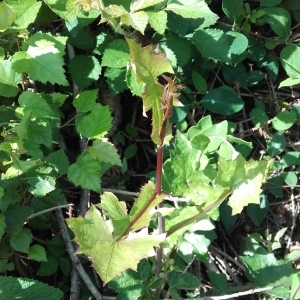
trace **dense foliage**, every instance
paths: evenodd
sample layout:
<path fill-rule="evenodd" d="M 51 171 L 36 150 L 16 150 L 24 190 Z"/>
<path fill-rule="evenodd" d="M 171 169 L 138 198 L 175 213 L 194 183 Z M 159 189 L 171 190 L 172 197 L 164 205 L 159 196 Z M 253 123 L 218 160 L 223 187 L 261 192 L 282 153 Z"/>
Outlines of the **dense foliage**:
<path fill-rule="evenodd" d="M 295 267 L 300 256 L 296 246 L 298 209 L 297 198 L 300 157 L 298 137 L 300 114 L 297 86 L 300 82 L 300 49 L 298 45 L 300 14 L 300 1 L 288 0 L 233 1 L 175 0 L 4 0 L 0 5 L 0 169 L 0 273 L 0 295 L 6 298 L 35 299 L 71 299 L 100 299 L 106 294 L 122 299 L 175 299 L 225 295 L 229 298 L 253 293 L 258 298 L 300 299 L 300 277 Z"/>

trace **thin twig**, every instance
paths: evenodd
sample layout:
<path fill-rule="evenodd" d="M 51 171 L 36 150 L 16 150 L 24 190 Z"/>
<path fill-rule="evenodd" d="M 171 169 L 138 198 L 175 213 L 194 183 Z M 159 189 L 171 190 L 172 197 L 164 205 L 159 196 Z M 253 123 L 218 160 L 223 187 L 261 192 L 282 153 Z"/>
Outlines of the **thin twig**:
<path fill-rule="evenodd" d="M 27 222 L 31 219 L 32 219 L 38 216 L 55 210 L 63 208 L 70 208 L 68 207 L 75 205 L 71 203 L 70 204 L 60 205 L 44 210 L 31 215 L 27 218 L 26 222 Z"/>
<path fill-rule="evenodd" d="M 61 209 L 57 209 L 56 211 L 57 219 L 60 229 L 61 234 L 66 246 L 67 251 L 72 261 L 72 263 L 74 267 L 77 271 L 81 278 L 84 282 L 92 294 L 96 299 L 97 300 L 101 300 L 103 299 L 101 294 L 100 293 L 96 288 L 91 280 L 85 271 L 79 259 L 76 254 L 73 246 L 67 231 L 67 227 L 65 224 L 64 218 Z"/>

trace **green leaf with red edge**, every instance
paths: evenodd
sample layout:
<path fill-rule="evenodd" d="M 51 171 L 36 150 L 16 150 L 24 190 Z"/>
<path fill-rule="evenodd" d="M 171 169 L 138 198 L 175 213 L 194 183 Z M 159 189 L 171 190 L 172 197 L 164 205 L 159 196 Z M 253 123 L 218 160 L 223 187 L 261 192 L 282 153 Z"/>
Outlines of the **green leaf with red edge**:
<path fill-rule="evenodd" d="M 162 96 L 164 88 L 158 81 L 156 78 L 164 73 L 174 73 L 170 61 L 168 61 L 162 52 L 156 53 L 151 45 L 144 48 L 140 47 L 136 42 L 128 38 L 125 38 L 129 46 L 132 65 L 133 70 L 135 71 L 137 80 L 139 84 L 145 83 L 145 88 L 142 94 L 142 98 L 144 103 L 144 107 L 145 111 L 152 109 L 152 115 L 153 124 L 151 137 L 156 144 L 161 144 L 161 140 L 159 136 L 163 121 Z"/>
<path fill-rule="evenodd" d="M 67 219 L 68 224 L 75 234 L 75 240 L 79 245 L 77 252 L 79 254 L 84 254 L 90 258 L 93 263 L 93 266 L 99 274 L 104 283 L 105 284 L 120 274 L 125 270 L 130 268 L 131 269 L 136 270 L 140 260 L 156 255 L 155 254 L 153 247 L 159 246 L 160 242 L 164 239 L 164 235 L 148 235 L 148 229 L 144 229 L 137 233 L 130 233 L 127 238 L 119 241 L 112 235 L 112 229 L 109 222 L 105 221 L 94 205 L 90 209 L 87 213 L 85 218 L 80 217 Z"/>
<path fill-rule="evenodd" d="M 258 161 L 251 160 L 246 162 L 242 155 L 240 155 L 233 161 L 227 161 L 221 157 L 219 158 L 218 167 L 218 172 L 216 180 L 216 184 L 225 187 L 231 187 L 232 191 L 232 195 L 229 199 L 228 205 L 232 206 L 232 214 L 234 215 L 241 212 L 244 206 L 246 206 L 250 203 L 260 204 L 261 185 L 265 182 L 268 170 L 270 165 L 272 164 L 273 160 L 265 161 L 264 160 Z"/>

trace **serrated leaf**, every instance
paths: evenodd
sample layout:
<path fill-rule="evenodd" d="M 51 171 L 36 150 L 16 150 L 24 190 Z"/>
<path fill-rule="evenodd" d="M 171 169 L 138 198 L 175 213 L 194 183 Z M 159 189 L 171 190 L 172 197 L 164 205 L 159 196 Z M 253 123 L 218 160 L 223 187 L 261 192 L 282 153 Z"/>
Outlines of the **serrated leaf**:
<path fill-rule="evenodd" d="M 56 178 L 52 176 L 44 175 L 37 175 L 34 177 L 32 177 L 28 179 L 28 183 L 30 184 L 29 191 L 33 196 L 38 197 L 42 197 L 54 190 L 55 190 L 56 186 Z"/>
<path fill-rule="evenodd" d="M 152 132 L 151 136 L 153 140 L 156 144 L 161 144 L 161 140 L 159 135 L 163 120 L 163 114 L 162 103 L 161 99 L 163 92 L 163 86 L 158 82 L 157 77 L 162 74 L 167 72 L 170 73 L 174 73 L 170 62 L 166 60 L 165 56 L 161 52 L 157 54 L 154 50 L 151 45 L 145 48 L 141 48 L 137 43 L 130 39 L 126 38 L 126 40 L 129 45 L 131 58 L 133 66 L 134 71 L 135 71 L 138 83 L 144 83 L 146 84 L 142 97 L 144 104 L 145 111 L 152 109 L 153 117 L 152 115 L 153 121 Z"/>
<path fill-rule="evenodd" d="M 163 11 L 159 11 L 157 12 L 147 12 L 147 14 L 149 18 L 149 22 L 151 26 L 155 31 L 161 35 L 163 35 L 164 34 L 167 27 L 167 13 Z"/>
<path fill-rule="evenodd" d="M 73 102 L 74 107 L 79 111 L 77 112 L 87 112 L 92 110 L 96 103 L 97 96 L 98 92 L 98 89 L 93 89 L 95 90 L 88 90 L 84 91 L 76 96 Z"/>
<path fill-rule="evenodd" d="M 251 160 L 247 162 L 245 160 L 240 154 L 235 161 L 227 161 L 220 157 L 218 165 L 219 167 L 217 176 L 216 180 L 216 184 L 220 185 L 223 187 L 230 187 L 232 191 L 232 195 L 229 199 L 228 205 L 232 206 L 232 214 L 234 215 L 241 212 L 244 206 L 246 206 L 250 203 L 258 204 L 260 203 L 259 196 L 262 191 L 261 186 L 265 181 L 269 165 L 272 163 L 272 160 L 268 161 L 255 161 Z"/>
<path fill-rule="evenodd" d="M 236 1 L 228 0 L 222 0 L 222 8 L 227 17 L 233 22 L 236 23 L 237 19 L 240 17 L 243 12 L 244 8 L 243 6 L 244 6 L 243 0 L 234 0 Z"/>
<path fill-rule="evenodd" d="M 80 186 L 85 189 L 89 189 L 100 193 L 100 174 L 101 166 L 98 160 L 91 157 L 89 153 L 85 153 L 84 155 L 78 158 L 77 162 L 71 165 L 68 170 L 68 179 L 73 182 L 76 186 Z"/>
<path fill-rule="evenodd" d="M 13 9 L 5 3 L 0 3 L 0 32 L 4 31 L 10 27 L 14 20 L 15 15 Z"/>
<path fill-rule="evenodd" d="M 55 171 L 60 175 L 66 172 L 68 167 L 69 167 L 69 162 L 68 158 L 65 153 L 61 148 L 60 150 L 53 152 L 46 157 L 45 160 L 46 163 L 50 164 L 51 167 L 55 168 Z"/>
<path fill-rule="evenodd" d="M 102 61 L 101 65 L 113 68 L 121 68 L 126 67 L 127 63 L 129 63 L 130 59 L 129 49 L 127 44 L 125 40 L 117 39 L 108 44 L 103 54 Z"/>
<path fill-rule="evenodd" d="M 219 17 L 211 11 L 207 4 L 204 0 L 180 0 L 174 1 L 174 0 L 169 2 L 165 10 L 170 10 L 179 15 L 180 15 L 185 18 L 196 18 L 194 19 L 201 18 L 212 18 L 216 21 Z"/>
<path fill-rule="evenodd" d="M 42 3 L 35 0 L 19 1 L 7 0 L 6 3 L 9 4 L 14 11 L 15 12 L 15 16 L 14 21 L 11 27 L 11 28 L 20 30 L 21 29 L 26 29 L 29 25 L 30 24 L 34 22 L 41 7 Z"/>
<path fill-rule="evenodd" d="M 130 5 L 130 11 L 136 11 L 144 9 L 148 7 L 153 6 L 160 3 L 164 1 L 165 0 L 134 0 L 136 1 L 132 1 Z"/>
<path fill-rule="evenodd" d="M 29 246 L 32 241 L 32 235 L 30 230 L 26 228 L 23 228 L 22 231 L 17 234 L 12 236 L 10 240 L 10 244 L 14 250 L 26 253 L 28 253 Z"/>
<path fill-rule="evenodd" d="M 40 262 L 45 261 L 43 262 L 47 261 L 46 252 L 44 248 L 40 245 L 34 245 L 30 247 L 28 251 L 28 257 L 32 260 Z"/>
<path fill-rule="evenodd" d="M 40 81 L 44 83 L 49 82 L 53 84 L 57 83 L 63 85 L 68 85 L 65 75 L 64 76 L 65 71 L 63 67 L 64 62 L 63 59 L 64 52 L 60 50 L 62 49 L 62 41 L 64 44 L 65 45 L 67 38 L 62 37 L 58 38 L 49 34 L 40 34 L 39 32 L 38 37 L 39 39 L 33 35 L 29 40 L 29 46 L 26 52 L 24 51 L 16 52 L 12 58 L 13 69 L 20 73 L 25 72 L 29 75 L 32 79 Z"/>
<path fill-rule="evenodd" d="M 101 73 L 101 66 L 97 58 L 93 56 L 76 55 L 68 64 L 69 71 L 72 77 L 75 81 L 81 90 L 83 90 L 90 86 L 94 81 L 97 81 Z M 78 70 L 82 70 L 79 73 Z"/>
<path fill-rule="evenodd" d="M 4 277 L 0 276 L 0 284 L 1 296 L 4 299 L 28 299 L 51 300 L 57 300 L 63 298 L 63 292 L 56 288 L 48 286 L 48 285 L 31 279 L 25 278 Z"/>
<path fill-rule="evenodd" d="M 19 83 L 21 79 L 21 74 L 15 72 L 12 68 L 12 64 L 10 60 L 0 60 L 0 95 L 2 96 L 9 97 L 13 97 L 17 95 L 19 91 L 19 89 L 17 85 Z M 0 14 L 1 12 L 1 6 L 0 8 Z M 3 4 L 2 2 L 0 5 Z"/>
<path fill-rule="evenodd" d="M 155 184 L 150 181 L 146 185 L 142 187 L 141 191 L 138 196 L 138 197 L 135 201 L 133 206 L 129 214 L 129 219 L 133 224 L 131 228 L 135 231 L 140 229 L 148 225 L 151 219 L 150 213 L 151 209 L 158 205 L 166 196 L 165 194 L 155 195 Z"/>
<path fill-rule="evenodd" d="M 132 12 L 121 16 L 121 20 L 125 25 L 130 26 L 137 30 L 143 34 L 148 23 L 148 16 L 146 12 L 142 11 L 138 11 L 136 12 Z"/>
<path fill-rule="evenodd" d="M 81 121 L 76 127 L 79 133 L 83 135 L 85 137 L 89 139 L 95 139 L 103 137 L 109 130 L 111 128 L 112 118 L 110 114 L 109 107 L 107 106 L 99 106 L 99 108 L 97 109 L 92 110 L 92 112 L 88 115 L 83 117 Z"/>
<path fill-rule="evenodd" d="M 77 253 L 83 253 L 89 257 L 93 262 L 93 266 L 99 274 L 105 284 L 117 276 L 123 271 L 129 268 L 135 271 L 140 260 L 155 255 L 153 247 L 158 246 L 163 239 L 165 235 L 148 235 L 147 230 L 148 229 L 142 230 L 138 233 L 130 233 L 126 239 L 119 241 L 115 240 L 108 225 L 103 219 L 99 211 L 93 205 L 87 213 L 85 218 L 80 217 L 76 218 L 70 218 L 66 221 L 75 234 L 75 240 L 79 245 Z"/>
<path fill-rule="evenodd" d="M 101 163 L 101 161 L 107 163 L 111 165 L 117 165 L 121 167 L 122 163 L 116 149 L 113 144 L 110 143 L 102 140 L 98 140 L 94 141 L 93 146 L 89 148 L 89 152 L 91 156 L 92 157 L 98 159 Z"/>

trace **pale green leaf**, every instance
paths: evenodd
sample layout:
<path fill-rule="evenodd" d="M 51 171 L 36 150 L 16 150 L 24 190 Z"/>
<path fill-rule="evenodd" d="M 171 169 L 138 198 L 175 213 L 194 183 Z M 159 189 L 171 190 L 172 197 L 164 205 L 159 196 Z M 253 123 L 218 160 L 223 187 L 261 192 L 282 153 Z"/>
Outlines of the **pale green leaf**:
<path fill-rule="evenodd" d="M 20 81 L 21 79 L 21 74 L 15 72 L 12 68 L 12 64 L 10 60 L 0 60 L 0 95 L 2 96 L 9 97 L 13 97 L 17 95 L 19 91 L 19 89 L 17 85 Z M 0 5 L 3 4 L 2 2 Z"/>
<path fill-rule="evenodd" d="M 73 102 L 74 107 L 76 108 L 78 112 L 87 112 L 92 110 L 96 103 L 98 91 L 98 89 L 93 89 L 95 90 L 88 90 L 84 91 L 76 96 Z"/>
<path fill-rule="evenodd" d="M 30 177 L 28 180 L 29 186 L 30 184 L 29 191 L 33 196 L 38 197 L 43 197 L 47 194 L 54 190 L 55 190 L 56 186 L 55 187 L 56 182 L 56 178 L 51 176 L 45 175 L 37 175 L 33 177 Z"/>
<path fill-rule="evenodd" d="M 153 6 L 160 3 L 164 1 L 165 0 L 134 0 L 136 1 L 132 1 L 130 5 L 130 11 L 136 11 L 144 9 L 148 7 Z"/>
<path fill-rule="evenodd" d="M 106 48 L 103 54 L 102 61 L 102 66 L 107 66 L 113 68 L 121 68 L 126 67 L 126 65 L 130 62 L 130 58 L 129 49 L 127 44 L 125 40 L 121 39 L 117 39 L 113 41 L 106 47 Z"/>
<path fill-rule="evenodd" d="M 109 226 L 103 219 L 99 211 L 93 205 L 87 213 L 85 218 L 80 217 L 67 219 L 68 224 L 75 234 L 75 240 L 79 245 L 77 253 L 82 253 L 89 257 L 93 262 L 93 266 L 99 274 L 104 283 L 108 282 L 120 274 L 120 273 L 129 268 L 135 271 L 140 260 L 156 255 L 155 254 L 153 247 L 157 247 L 164 238 L 164 235 L 148 235 L 147 228 L 137 233 L 130 233 L 126 239 L 120 240 L 114 239 Z"/>
<path fill-rule="evenodd" d="M 244 34 L 237 32 L 232 31 L 228 31 L 226 34 L 231 36 L 234 38 L 232 43 L 230 47 L 230 53 L 235 55 L 239 55 L 246 51 L 246 50 L 248 46 L 248 39 Z"/>
<path fill-rule="evenodd" d="M 163 86 L 158 82 L 157 77 L 162 74 L 167 72 L 170 73 L 174 73 L 171 64 L 165 57 L 162 53 L 156 53 L 151 45 L 145 48 L 141 48 L 136 42 L 130 39 L 126 38 L 126 40 L 129 45 L 131 56 L 131 60 L 133 65 L 133 69 L 136 74 L 137 82 L 140 84 L 146 84 L 142 97 L 144 105 L 145 111 L 152 109 L 153 117 L 152 115 L 153 121 L 152 132 L 151 136 L 153 140 L 156 144 L 161 144 L 161 140 L 159 135 L 163 120 L 163 113 L 161 99 L 163 92 Z"/>
<path fill-rule="evenodd" d="M 101 188 L 100 185 L 100 174 L 101 166 L 98 160 L 93 158 L 86 152 L 84 155 L 78 158 L 77 162 L 71 165 L 68 170 L 68 179 L 73 182 L 77 186 L 81 186 L 82 188 L 92 190 L 99 193 Z"/>
<path fill-rule="evenodd" d="M 12 24 L 14 20 L 15 16 L 14 10 L 9 6 L 5 3 L 0 3 L 0 32 L 4 31 L 9 28 Z"/>
<path fill-rule="evenodd" d="M 28 257 L 32 260 L 40 262 L 44 261 L 45 263 L 47 260 L 45 248 L 40 245 L 36 245 L 38 244 L 31 246 L 28 251 Z"/>
<path fill-rule="evenodd" d="M 155 195 L 155 184 L 150 181 L 146 185 L 142 187 L 141 191 L 138 196 L 138 197 L 135 201 L 133 206 L 129 214 L 130 221 L 135 221 L 131 228 L 135 231 L 147 226 L 148 226 L 151 219 L 151 215 L 150 213 L 151 209 L 158 205 L 166 196 L 165 194 Z"/>
<path fill-rule="evenodd" d="M 142 11 L 137 11 L 139 12 L 134 12 L 126 14 L 121 17 L 121 20 L 125 25 L 130 26 L 137 30 L 143 34 L 148 23 L 148 16 L 146 12 Z"/>
<path fill-rule="evenodd" d="M 101 73 L 101 66 L 97 58 L 93 56 L 77 55 L 70 61 L 68 65 L 69 71 L 75 81 L 81 90 L 83 90 L 88 87 L 94 82 L 97 81 Z M 82 70 L 79 73 L 78 70 Z"/>
<path fill-rule="evenodd" d="M 300 82 L 300 78 L 289 78 L 285 80 L 280 83 L 278 88 L 280 88 L 288 86 L 298 85 Z M 300 77 L 300 72 L 299 75 Z"/>
<path fill-rule="evenodd" d="M 218 16 L 211 11 L 207 4 L 204 0 L 172 0 L 166 5 L 168 6 L 164 9 L 166 10 L 170 10 L 179 15 L 180 15 L 185 18 L 195 18 L 193 19 L 202 18 L 210 18 L 214 17 L 215 21 L 218 19 Z"/>
<path fill-rule="evenodd" d="M 149 18 L 149 22 L 151 26 L 155 31 L 161 35 L 163 35 L 164 34 L 167 27 L 167 13 L 163 11 L 159 11 L 157 12 L 147 12 L 147 14 Z"/>
<path fill-rule="evenodd" d="M 26 29 L 29 25 L 29 24 L 33 23 L 41 7 L 42 3 L 35 0 L 25 0 L 27 1 L 22 0 L 18 1 L 10 0 L 6 0 L 6 3 L 10 5 L 10 7 L 14 10 L 15 14 L 15 16 L 13 24 L 12 24 L 11 28 L 20 30 L 21 29 Z"/>
<path fill-rule="evenodd" d="M 109 107 L 107 106 L 99 106 L 99 108 L 97 109 L 92 110 L 92 112 L 88 115 L 83 117 L 83 118 L 79 124 L 76 124 L 76 127 L 79 133 L 89 139 L 95 139 L 103 137 L 108 131 L 111 128 L 112 118 L 110 114 Z"/>
<path fill-rule="evenodd" d="M 26 228 L 23 228 L 22 231 L 17 234 L 12 236 L 10 240 L 10 244 L 14 250 L 26 253 L 28 253 L 29 246 L 32 241 L 32 235 L 30 230 Z"/>
<path fill-rule="evenodd" d="M 98 159 L 100 163 L 102 161 L 111 165 L 117 165 L 121 167 L 122 165 L 120 158 L 114 145 L 106 141 L 101 140 L 98 140 L 94 141 L 93 146 L 89 148 L 89 152 L 91 156 L 92 157 Z"/>

